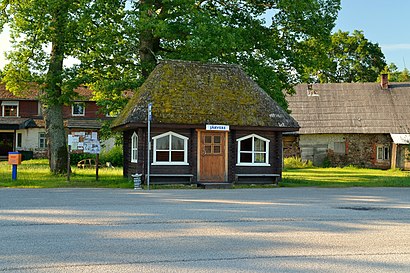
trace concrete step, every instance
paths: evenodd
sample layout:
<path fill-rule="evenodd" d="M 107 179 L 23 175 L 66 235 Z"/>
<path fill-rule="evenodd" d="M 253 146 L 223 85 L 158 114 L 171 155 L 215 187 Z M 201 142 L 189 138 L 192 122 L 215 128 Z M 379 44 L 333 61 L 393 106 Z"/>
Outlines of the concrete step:
<path fill-rule="evenodd" d="M 228 183 L 210 182 L 205 182 L 203 183 L 199 183 L 198 182 L 197 187 L 205 189 L 228 189 L 232 188 L 233 184 L 232 183 Z"/>

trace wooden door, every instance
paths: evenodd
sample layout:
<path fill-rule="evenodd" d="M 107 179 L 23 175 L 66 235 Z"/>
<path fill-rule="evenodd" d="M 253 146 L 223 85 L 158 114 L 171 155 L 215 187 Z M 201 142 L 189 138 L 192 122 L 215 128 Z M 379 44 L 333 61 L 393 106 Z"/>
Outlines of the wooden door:
<path fill-rule="evenodd" d="M 227 181 L 227 161 L 226 151 L 227 132 L 206 132 L 204 131 L 199 133 L 199 155 L 199 180 L 203 182 L 222 182 Z"/>

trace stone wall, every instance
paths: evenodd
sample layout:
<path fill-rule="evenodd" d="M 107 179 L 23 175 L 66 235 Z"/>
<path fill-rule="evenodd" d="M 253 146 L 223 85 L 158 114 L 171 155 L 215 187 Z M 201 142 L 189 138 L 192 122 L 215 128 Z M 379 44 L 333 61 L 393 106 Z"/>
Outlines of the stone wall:
<path fill-rule="evenodd" d="M 361 167 L 386 169 L 390 168 L 391 146 L 392 141 L 389 134 L 319 134 L 315 135 L 300 135 L 300 142 L 301 156 L 303 160 L 311 160 L 315 166 L 343 166 L 352 165 Z M 386 160 L 377 160 L 377 145 L 382 145 L 390 148 L 390 157 Z"/>
<path fill-rule="evenodd" d="M 292 157 L 301 157 L 301 153 L 299 145 L 299 136 L 297 135 L 285 135 L 284 133 L 283 138 L 283 154 L 285 158 Z"/>

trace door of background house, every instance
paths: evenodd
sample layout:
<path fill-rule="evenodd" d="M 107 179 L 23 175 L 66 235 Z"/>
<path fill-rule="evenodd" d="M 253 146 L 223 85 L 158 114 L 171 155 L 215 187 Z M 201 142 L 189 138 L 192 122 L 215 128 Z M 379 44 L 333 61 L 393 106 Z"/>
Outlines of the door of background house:
<path fill-rule="evenodd" d="M 5 158 L 3 157 L 8 157 L 8 152 L 12 152 L 13 150 L 13 146 L 14 134 L 12 133 L 0 133 L 0 157 Z"/>
<path fill-rule="evenodd" d="M 199 160 L 199 180 L 203 182 L 222 182 L 227 181 L 227 158 L 226 154 L 227 136 L 227 132 L 212 132 L 200 131 L 199 134 L 199 154 L 198 152 Z"/>
<path fill-rule="evenodd" d="M 404 168 L 403 168 L 404 170 L 409 171 L 410 169 L 410 152 L 408 148 L 407 147 L 403 150 L 405 150 L 404 155 L 405 153 L 404 162 Z"/>

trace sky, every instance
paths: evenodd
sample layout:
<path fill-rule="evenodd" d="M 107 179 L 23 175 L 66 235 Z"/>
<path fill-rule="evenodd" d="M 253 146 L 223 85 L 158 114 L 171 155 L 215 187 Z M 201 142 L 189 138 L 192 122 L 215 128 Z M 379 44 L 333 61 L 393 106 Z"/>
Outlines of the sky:
<path fill-rule="evenodd" d="M 362 30 L 365 36 L 370 42 L 379 44 L 388 64 L 393 63 L 401 70 L 410 67 L 410 18 L 409 14 L 410 8 L 410 0 L 342 0 L 341 5 L 342 9 L 340 10 L 334 31 L 340 30 L 345 31 Z"/>
<path fill-rule="evenodd" d="M 410 0 L 341 0 L 341 9 L 339 13 L 334 32 L 339 30 L 352 32 L 354 30 L 362 30 L 366 38 L 373 43 L 378 43 L 381 47 L 388 64 L 393 63 L 401 70 L 410 66 L 410 17 L 408 14 L 410 10 Z M 4 56 L 4 52 L 10 49 L 10 44 L 8 40 L 9 33 L 6 29 L 0 36 L 0 68 L 3 68 L 6 62 Z"/>

